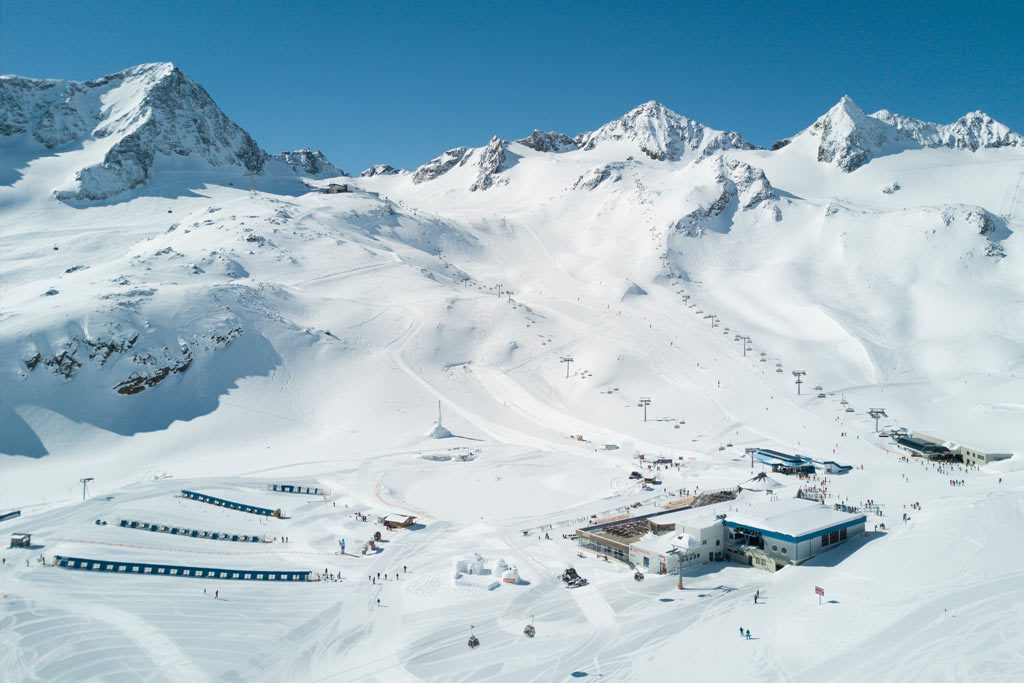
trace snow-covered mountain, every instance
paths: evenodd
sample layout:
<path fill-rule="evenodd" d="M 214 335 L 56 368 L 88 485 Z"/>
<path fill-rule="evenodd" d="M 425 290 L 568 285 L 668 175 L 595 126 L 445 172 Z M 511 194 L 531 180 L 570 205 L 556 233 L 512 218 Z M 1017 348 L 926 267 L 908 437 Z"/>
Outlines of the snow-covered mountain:
<path fill-rule="evenodd" d="M 936 124 L 900 115 L 884 109 L 870 115 L 906 134 L 923 147 L 945 147 L 953 149 L 976 151 L 983 148 L 995 148 L 1007 146 L 1024 146 L 1024 136 L 1012 131 L 980 110 L 966 114 L 950 124 Z"/>
<path fill-rule="evenodd" d="M 722 635 L 748 623 L 764 638 L 725 658 L 742 680 L 819 680 L 847 670 L 852 679 L 964 677 L 1015 680 L 1022 634 L 1013 630 L 1020 553 L 1006 535 L 1022 525 L 1020 456 L 977 469 L 944 471 L 901 460 L 875 432 L 868 408 L 886 408 L 888 421 L 988 451 L 1020 451 L 1024 433 L 1024 149 L 1019 135 L 978 113 L 944 127 L 884 112 L 868 116 L 846 97 L 810 127 L 769 151 L 648 102 L 590 133 L 503 135 L 447 151 L 409 173 L 381 163 L 330 188 L 340 170 L 315 151 L 269 155 L 171 65 L 147 65 L 83 84 L 4 77 L 0 88 L 0 512 L 24 506 L 20 524 L 51 554 L 178 563 L 193 556 L 225 569 L 327 568 L 345 581 L 285 586 L 232 582 L 228 602 L 204 598 L 192 579 L 88 574 L 7 561 L 0 669 L 22 679 L 78 679 L 98 637 L 124 646 L 106 649 L 101 670 L 196 680 L 319 680 L 340 674 L 370 680 L 540 680 L 588 673 L 598 651 L 605 676 L 631 681 L 666 676 L 665 647 L 715 653 L 685 662 L 694 676 L 720 676 Z M 594 561 L 562 534 L 589 518 L 657 510 L 686 491 L 735 488 L 754 468 L 742 450 L 761 445 L 853 465 L 850 473 L 828 476 L 829 503 L 872 500 L 870 523 L 894 525 L 770 576 L 729 561 L 703 565 L 685 591 L 654 571 L 638 584 L 624 565 Z M 183 486 L 286 509 L 286 516 L 251 522 L 258 534 L 294 534 L 292 542 L 239 553 L 222 541 L 181 536 L 146 542 L 143 531 L 101 522 L 131 518 L 190 528 L 246 531 L 243 513 L 218 507 L 199 513 L 175 495 Z M 452 563 L 478 549 L 519 568 L 520 585 L 452 583 Z M 340 537 L 356 548 L 377 528 L 370 520 L 390 512 L 417 515 L 424 528 L 388 532 L 380 552 L 338 554 Z M 265 484 L 296 481 L 331 489 L 325 499 L 270 493 Z M 634 482 L 642 454 L 670 457 L 659 484 Z M 588 592 L 566 591 L 556 577 L 569 565 L 592 579 Z M 787 497 L 813 482 L 779 472 Z M 842 598 L 819 608 L 808 587 L 817 585 Z M 476 624 L 483 646 L 466 649 L 465 624 Z M 360 577 L 411 567 L 386 585 Z M 223 636 L 239 623 L 259 624 L 242 638 Z M 535 615 L 538 637 L 527 641 L 519 629 Z M 893 668 L 905 647 L 922 661 Z M 778 623 L 792 624 L 804 640 L 771 630 Z M 766 605 L 749 605 L 754 590 L 770 591 Z M 806 372 L 802 395 L 792 383 L 796 368 Z M 80 477 L 95 477 L 83 503 Z M 388 611 L 366 609 L 381 594 Z M 923 575 L 933 600 L 920 602 Z"/>
<path fill-rule="evenodd" d="M 58 157 L 51 178 L 57 197 L 63 200 L 103 201 L 148 184 L 156 165 L 164 165 L 163 181 L 176 180 L 177 187 L 193 187 L 210 180 L 217 182 L 243 181 L 245 174 L 288 176 L 288 169 L 303 176 L 322 177 L 342 174 L 321 153 L 302 150 L 273 157 L 263 150 L 247 132 L 228 118 L 218 107 L 206 91 L 170 62 L 142 65 L 87 82 L 31 79 L 14 76 L 0 76 L 0 148 L 15 168 L 38 157 Z"/>
<path fill-rule="evenodd" d="M 945 147 L 950 149 L 976 151 L 980 149 L 1010 146 L 1024 146 L 1024 138 L 980 111 L 967 114 L 951 124 L 946 125 L 931 123 L 896 114 L 884 109 L 868 116 L 849 96 L 843 96 L 838 103 L 800 135 L 817 139 L 817 161 L 834 164 L 845 172 L 852 172 L 875 158 L 911 149 Z"/>
<path fill-rule="evenodd" d="M 720 151 L 735 149 L 753 149 L 753 145 L 743 139 L 738 133 L 718 131 L 676 113 L 656 101 L 648 101 L 592 132 L 580 134 L 575 140 L 580 149 L 589 150 L 610 143 L 625 143 L 634 145 L 651 159 L 678 161 L 685 158 L 708 156 Z"/>

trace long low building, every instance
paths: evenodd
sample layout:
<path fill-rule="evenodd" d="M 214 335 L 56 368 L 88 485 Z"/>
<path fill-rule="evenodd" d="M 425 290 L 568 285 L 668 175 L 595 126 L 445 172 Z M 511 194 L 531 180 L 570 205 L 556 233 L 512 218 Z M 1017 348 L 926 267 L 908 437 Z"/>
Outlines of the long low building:
<path fill-rule="evenodd" d="M 933 436 L 919 432 L 914 432 L 911 438 L 915 443 L 924 447 L 924 455 L 937 450 L 944 450 L 954 456 L 958 456 L 966 464 L 974 466 L 981 466 L 993 462 L 1013 458 L 1013 453 L 1002 452 L 984 451 L 958 443 L 943 440 Z M 897 440 L 897 444 L 901 445 L 906 438 Z"/>
<path fill-rule="evenodd" d="M 842 510 L 805 499 L 768 500 L 758 494 L 747 494 L 736 501 L 698 508 L 659 512 L 577 529 L 577 541 L 581 548 L 657 573 L 672 573 L 679 569 L 722 560 L 732 560 L 774 571 L 788 564 L 799 564 L 864 532 L 867 516 Z"/>

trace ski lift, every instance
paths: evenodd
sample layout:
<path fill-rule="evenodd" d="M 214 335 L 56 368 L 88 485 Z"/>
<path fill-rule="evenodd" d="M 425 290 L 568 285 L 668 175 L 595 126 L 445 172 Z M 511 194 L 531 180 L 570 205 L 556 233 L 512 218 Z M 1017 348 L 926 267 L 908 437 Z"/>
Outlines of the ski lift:
<path fill-rule="evenodd" d="M 776 368 L 776 372 L 779 373 L 783 373 L 783 369 L 781 366 L 777 366 Z"/>
<path fill-rule="evenodd" d="M 855 412 L 853 407 L 852 406 L 848 406 L 845 410 L 846 413 L 853 413 Z"/>
<path fill-rule="evenodd" d="M 826 398 L 826 394 L 822 392 L 820 392 L 817 394 L 817 398 Z"/>
<path fill-rule="evenodd" d="M 840 402 L 841 405 L 845 406 L 849 403 L 847 399 L 843 396 Z"/>
<path fill-rule="evenodd" d="M 474 649 L 480 645 L 478 638 L 473 634 L 473 625 L 470 628 L 471 633 L 470 637 L 468 641 L 468 646 L 472 649 Z"/>
<path fill-rule="evenodd" d="M 533 624 L 534 618 L 531 614 L 531 622 L 525 626 L 523 633 L 529 638 L 533 638 L 536 634 L 536 630 Z"/>

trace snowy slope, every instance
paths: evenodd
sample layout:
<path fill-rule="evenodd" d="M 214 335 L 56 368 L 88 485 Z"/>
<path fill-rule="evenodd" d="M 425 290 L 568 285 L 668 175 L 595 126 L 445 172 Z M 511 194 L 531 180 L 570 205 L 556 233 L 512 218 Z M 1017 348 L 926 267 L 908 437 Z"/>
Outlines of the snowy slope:
<path fill-rule="evenodd" d="M 382 164 L 346 181 L 355 191 L 335 195 L 309 191 L 342 171 L 308 150 L 264 160 L 251 192 L 241 129 L 189 97 L 164 110 L 153 94 L 174 70 L 152 65 L 84 84 L 5 78 L 0 199 L 0 511 L 24 508 L 1 532 L 33 531 L 40 550 L 3 551 L 0 666 L 12 680 L 155 679 L 181 680 L 558 680 L 587 674 L 632 681 L 677 674 L 681 657 L 694 677 L 719 677 L 725 666 L 741 680 L 1015 679 L 1024 638 L 1019 619 L 1024 367 L 1024 147 L 997 123 L 967 117 L 950 128 L 861 111 L 847 99 L 777 151 L 763 150 L 651 102 L 578 137 L 542 132 L 449 151 L 409 173 Z M 836 459 L 858 468 L 829 480 L 830 502 L 880 502 L 868 522 L 890 527 L 774 575 L 722 563 L 691 570 L 680 592 L 673 576 L 635 583 L 626 567 L 579 556 L 565 534 L 592 515 L 655 510 L 682 489 L 731 487 L 753 475 L 742 448 L 759 445 Z M 38 553 L 263 569 L 329 569 L 344 581 L 285 586 L 78 573 L 32 564 Z M 974 471 L 947 471 L 897 458 L 865 413 L 883 406 L 897 424 L 1017 457 Z M 235 544 L 95 525 L 122 517 L 291 538 L 243 552 Z M 53 191 L 79 192 L 111 150 L 135 140 L 153 155 L 141 185 L 111 165 L 104 200 L 55 199 Z M 516 565 L 527 583 L 490 590 L 452 580 L 452 563 L 475 552 Z M 282 507 L 288 519 L 263 520 L 174 498 L 182 487 Z M 388 511 L 419 515 L 423 529 L 387 533 L 380 553 L 338 555 L 338 537 L 358 549 Z M 631 483 L 637 453 L 680 458 L 652 491 Z M 331 489 L 327 498 L 288 497 L 259 487 L 274 481 L 305 481 Z M 591 587 L 567 592 L 555 577 L 569 564 L 591 579 Z M 793 369 L 807 370 L 805 389 L 821 383 L 826 399 L 793 390 Z M 431 439 L 439 401 L 449 439 Z M 471 460 L 425 460 L 422 455 L 470 453 Z M 368 576 L 411 569 L 386 585 Z M 818 608 L 814 585 L 825 585 L 830 602 Z M 790 497 L 802 481 L 779 474 Z M 484 644 L 466 648 L 470 623 Z M 736 640 L 741 623 L 760 640 Z M 79 478 L 95 477 L 84 503 Z M 647 423 L 636 404 L 651 397 Z M 521 635 L 533 616 L 538 638 Z M 96 136 L 100 120 L 117 132 Z"/>

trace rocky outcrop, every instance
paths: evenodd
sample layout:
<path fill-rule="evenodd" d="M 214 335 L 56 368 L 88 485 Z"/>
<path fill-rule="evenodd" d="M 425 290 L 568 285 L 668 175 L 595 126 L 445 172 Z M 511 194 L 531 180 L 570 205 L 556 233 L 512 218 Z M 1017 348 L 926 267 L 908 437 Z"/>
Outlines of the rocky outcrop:
<path fill-rule="evenodd" d="M 531 135 L 516 141 L 518 143 L 540 152 L 544 152 L 559 153 L 574 150 L 578 148 L 576 141 L 572 138 L 561 133 L 550 131 L 546 132 L 535 129 Z"/>
<path fill-rule="evenodd" d="M 470 191 L 487 190 L 499 181 L 498 175 L 511 166 L 510 154 L 507 150 L 507 143 L 494 136 L 484 149 L 480 152 L 477 166 L 479 170 L 477 178 L 470 187 Z"/>
<path fill-rule="evenodd" d="M 347 173 L 333 165 L 321 151 L 304 148 L 303 149 L 281 153 L 279 158 L 291 167 L 296 174 L 304 177 L 323 178 L 346 176 Z"/>
<path fill-rule="evenodd" d="M 743 212 L 759 211 L 770 220 L 777 221 L 782 218 L 776 193 L 762 170 L 735 159 L 720 157 L 715 160 L 714 184 L 719 192 L 711 202 L 701 205 L 673 223 L 670 229 L 689 237 L 701 237 L 707 232 L 729 232 L 737 214 Z"/>
<path fill-rule="evenodd" d="M 360 177 L 373 177 L 381 175 L 393 175 L 405 172 L 388 164 L 377 164 L 368 168 L 361 172 Z"/>
<path fill-rule="evenodd" d="M 625 165 L 621 163 L 613 163 L 596 167 L 579 177 L 573 184 L 571 189 L 576 190 L 586 190 L 590 191 L 594 190 L 602 184 L 619 182 L 622 178 L 622 171 Z"/>
<path fill-rule="evenodd" d="M 471 149 L 463 147 L 446 150 L 444 153 L 421 166 L 413 173 L 412 182 L 418 184 L 432 180 L 446 173 L 457 166 L 464 164 L 471 154 Z"/>

